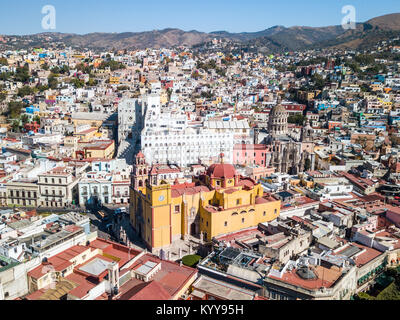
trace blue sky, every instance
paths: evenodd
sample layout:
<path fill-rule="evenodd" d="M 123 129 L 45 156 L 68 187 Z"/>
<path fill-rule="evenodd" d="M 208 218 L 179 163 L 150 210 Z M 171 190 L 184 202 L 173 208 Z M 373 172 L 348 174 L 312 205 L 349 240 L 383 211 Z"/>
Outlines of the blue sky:
<path fill-rule="evenodd" d="M 400 0 L 394 0 L 302 0 L 199 0 L 79 0 L 3 0 L 1 4 L 0 34 L 30 34 L 46 31 L 40 26 L 43 16 L 41 12 L 43 6 L 50 4 L 56 8 L 56 28 L 55 32 L 66 32 L 82 34 L 93 32 L 137 32 L 168 28 L 179 28 L 186 31 L 195 30 L 207 32 L 224 30 L 232 32 L 251 32 L 263 30 L 275 25 L 293 26 L 297 25 L 316 26 L 340 25 L 343 17 L 341 10 L 344 5 L 353 5 L 357 11 L 357 22 L 362 22 L 377 16 L 390 13 L 400 12 Z"/>

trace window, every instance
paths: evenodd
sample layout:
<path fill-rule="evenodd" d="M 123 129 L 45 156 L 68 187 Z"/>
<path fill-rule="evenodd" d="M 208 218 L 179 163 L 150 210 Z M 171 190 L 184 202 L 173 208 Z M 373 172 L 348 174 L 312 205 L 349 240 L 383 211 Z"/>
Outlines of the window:
<path fill-rule="evenodd" d="M 176 206 L 175 207 L 175 213 L 180 213 L 180 206 L 178 205 Z"/>
<path fill-rule="evenodd" d="M 245 223 L 245 218 L 242 218 L 242 223 Z"/>
<path fill-rule="evenodd" d="M 236 202 L 237 205 L 241 205 L 241 199 L 237 199 Z"/>
<path fill-rule="evenodd" d="M 227 228 L 228 224 L 227 220 L 224 224 L 225 228 L 226 226 Z"/>
<path fill-rule="evenodd" d="M 264 210 L 263 214 L 264 218 L 266 216 L 266 212 Z"/>

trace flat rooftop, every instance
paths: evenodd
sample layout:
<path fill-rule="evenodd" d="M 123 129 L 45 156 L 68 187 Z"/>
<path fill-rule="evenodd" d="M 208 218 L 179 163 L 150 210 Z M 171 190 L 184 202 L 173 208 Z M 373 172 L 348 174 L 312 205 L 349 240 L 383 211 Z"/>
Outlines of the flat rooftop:
<path fill-rule="evenodd" d="M 99 258 L 95 258 L 95 259 L 86 264 L 79 268 L 79 270 L 83 271 L 86 273 L 96 276 L 98 276 L 104 272 L 108 267 L 110 263 L 110 262 L 104 259 Z"/>

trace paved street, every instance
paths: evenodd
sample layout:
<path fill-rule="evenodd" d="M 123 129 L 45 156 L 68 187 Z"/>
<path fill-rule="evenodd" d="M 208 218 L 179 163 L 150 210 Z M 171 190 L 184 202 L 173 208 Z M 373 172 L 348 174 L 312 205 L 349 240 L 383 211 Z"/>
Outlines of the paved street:
<path fill-rule="evenodd" d="M 106 239 L 114 241 L 121 242 L 118 236 L 117 230 L 120 230 L 121 226 L 125 231 L 129 240 L 134 247 L 141 250 L 145 249 L 144 245 L 140 238 L 136 235 L 133 229 L 130 224 L 129 215 L 125 214 L 116 215 L 115 217 L 107 219 L 103 222 L 100 218 L 96 213 L 99 210 L 94 210 L 87 214 L 91 221 L 91 231 L 97 231 L 100 238 Z"/>

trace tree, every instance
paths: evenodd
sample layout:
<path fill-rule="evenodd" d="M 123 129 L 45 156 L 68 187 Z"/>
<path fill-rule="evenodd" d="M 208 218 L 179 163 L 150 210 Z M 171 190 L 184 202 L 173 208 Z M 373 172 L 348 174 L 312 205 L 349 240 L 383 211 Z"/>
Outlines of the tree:
<path fill-rule="evenodd" d="M 8 60 L 5 58 L 0 58 L 0 65 L 4 66 L 8 66 Z"/>
<path fill-rule="evenodd" d="M 358 292 L 358 299 L 361 300 L 375 300 L 375 298 L 364 292 L 360 292 L 359 294 Z"/>
<path fill-rule="evenodd" d="M 288 117 L 288 123 L 295 124 L 300 125 L 298 126 L 303 126 L 305 121 L 305 116 L 301 114 L 297 114 Z"/>
<path fill-rule="evenodd" d="M 318 90 L 322 90 L 325 86 L 325 81 L 322 76 L 318 74 L 314 74 L 312 77 L 312 81 L 316 84 L 314 84 L 314 88 Z"/>
<path fill-rule="evenodd" d="M 18 90 L 17 96 L 18 95 L 20 97 L 24 97 L 32 94 L 33 92 L 32 88 L 29 87 L 29 86 L 25 86 L 19 89 Z"/>
<path fill-rule="evenodd" d="M 40 121 L 40 117 L 37 115 L 34 116 L 32 121 L 38 123 L 39 125 Z"/>
<path fill-rule="evenodd" d="M 15 132 L 20 132 L 20 122 L 18 120 L 14 120 L 12 124 L 12 131 Z"/>
<path fill-rule="evenodd" d="M 4 81 L 8 81 L 13 75 L 13 73 L 9 72 L 2 72 L 4 73 L 0 73 L 0 80 Z"/>
<path fill-rule="evenodd" d="M 55 75 L 53 74 L 51 74 L 48 78 L 48 85 L 50 89 L 56 89 L 58 85 L 58 81 Z"/>
<path fill-rule="evenodd" d="M 99 69 L 103 69 L 110 68 L 111 71 L 119 70 L 124 69 L 126 69 L 126 66 L 122 63 L 118 62 L 114 60 L 110 60 L 112 61 L 103 62 L 100 64 Z"/>
<path fill-rule="evenodd" d="M 190 267 L 194 267 L 200 262 L 201 258 L 201 256 L 195 255 L 189 255 L 182 258 L 182 263 L 186 266 Z"/>
<path fill-rule="evenodd" d="M 353 59 L 357 62 L 365 66 L 368 65 L 373 64 L 375 62 L 375 58 L 371 55 L 362 54 L 358 55 Z"/>
<path fill-rule="evenodd" d="M 69 82 L 72 84 L 77 88 L 83 88 L 85 84 L 84 81 L 77 79 L 78 78 L 74 78 Z"/>
<path fill-rule="evenodd" d="M 192 78 L 196 80 L 199 79 L 200 75 L 198 71 L 197 70 L 193 72 L 191 76 Z"/>
<path fill-rule="evenodd" d="M 43 92 L 49 89 L 49 86 L 47 85 L 39 85 L 35 88 L 40 92 Z"/>
<path fill-rule="evenodd" d="M 30 76 L 29 71 L 29 65 L 27 64 L 25 64 L 24 67 L 20 68 L 22 67 L 17 68 L 16 71 L 14 78 L 17 81 L 25 83 L 29 80 Z"/>
<path fill-rule="evenodd" d="M 89 86 L 93 86 L 97 85 L 98 81 L 92 78 L 89 78 L 89 80 L 86 84 Z"/>
<path fill-rule="evenodd" d="M 27 114 L 23 114 L 21 117 L 22 126 L 23 125 L 24 125 L 29 122 L 29 116 Z"/>
<path fill-rule="evenodd" d="M 21 111 L 24 106 L 24 105 L 22 102 L 12 101 L 8 104 L 8 109 L 7 114 L 9 118 L 14 119 L 19 118 L 21 113 Z"/>
<path fill-rule="evenodd" d="M 0 102 L 2 102 L 7 98 L 7 94 L 4 92 L 0 92 Z"/>
<path fill-rule="evenodd" d="M 202 98 L 210 99 L 213 98 L 214 95 L 210 92 L 202 92 L 201 95 Z"/>
<path fill-rule="evenodd" d="M 85 64 L 81 63 L 76 66 L 77 70 L 82 72 L 86 74 L 91 74 L 93 69 L 93 66 L 89 66 Z"/>

